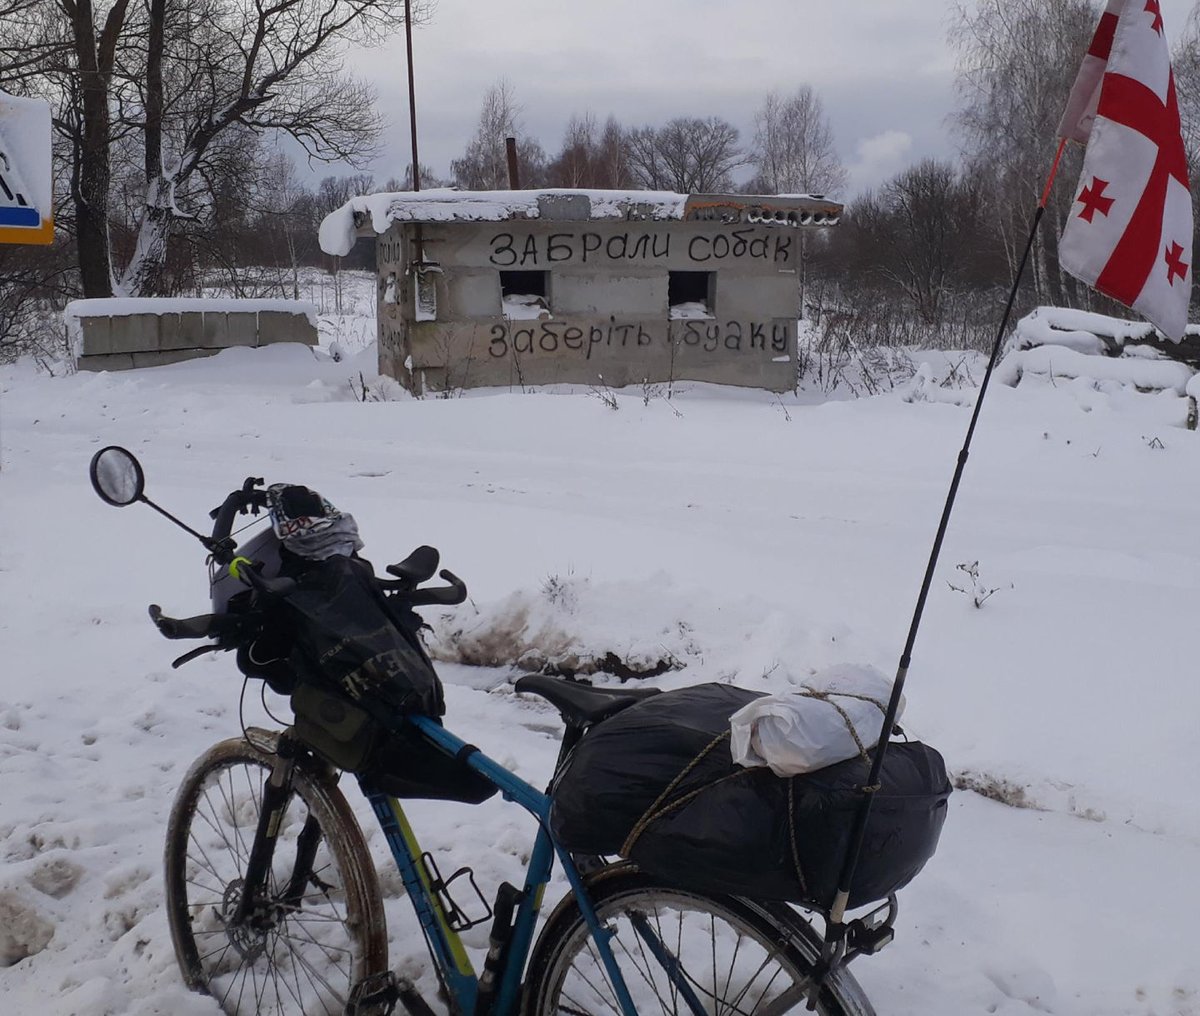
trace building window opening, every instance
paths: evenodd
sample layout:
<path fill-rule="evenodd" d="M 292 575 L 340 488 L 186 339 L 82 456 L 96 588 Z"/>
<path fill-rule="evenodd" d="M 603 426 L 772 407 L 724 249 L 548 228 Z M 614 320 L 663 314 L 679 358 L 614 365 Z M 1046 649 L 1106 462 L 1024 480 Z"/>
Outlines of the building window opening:
<path fill-rule="evenodd" d="M 669 271 L 668 290 L 669 316 L 672 319 L 709 318 L 714 317 L 715 272 L 679 271 Z"/>
<path fill-rule="evenodd" d="M 549 272 L 531 271 L 501 271 L 499 275 L 503 316 L 510 319 L 537 319 L 550 317 L 549 306 L 550 289 Z"/>

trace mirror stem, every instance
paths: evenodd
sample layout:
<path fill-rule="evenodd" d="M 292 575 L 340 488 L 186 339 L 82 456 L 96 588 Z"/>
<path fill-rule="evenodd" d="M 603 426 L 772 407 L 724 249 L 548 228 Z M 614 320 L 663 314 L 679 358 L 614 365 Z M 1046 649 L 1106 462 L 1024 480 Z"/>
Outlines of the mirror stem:
<path fill-rule="evenodd" d="M 219 557 L 222 550 L 228 550 L 228 541 L 217 541 L 196 531 L 142 494 L 138 499 L 152 508 L 190 534 L 196 537 L 210 552 Z"/>

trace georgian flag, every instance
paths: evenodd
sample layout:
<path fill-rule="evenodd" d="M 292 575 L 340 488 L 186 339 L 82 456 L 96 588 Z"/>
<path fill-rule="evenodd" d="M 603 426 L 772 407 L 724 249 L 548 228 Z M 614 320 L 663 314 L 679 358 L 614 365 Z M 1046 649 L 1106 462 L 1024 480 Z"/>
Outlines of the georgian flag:
<path fill-rule="evenodd" d="M 1060 137 L 1087 144 L 1078 190 L 1060 245 L 1060 265 L 1082 281 L 1142 314 L 1176 342 L 1184 336 L 1192 282 L 1192 205 L 1174 80 L 1158 0 L 1110 0 L 1074 85 L 1058 132 Z"/>

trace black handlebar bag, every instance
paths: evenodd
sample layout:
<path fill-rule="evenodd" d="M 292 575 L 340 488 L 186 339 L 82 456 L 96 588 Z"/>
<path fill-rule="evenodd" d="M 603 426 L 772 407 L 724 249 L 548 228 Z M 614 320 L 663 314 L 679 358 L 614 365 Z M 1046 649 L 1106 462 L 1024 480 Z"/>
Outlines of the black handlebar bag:
<path fill-rule="evenodd" d="M 289 664 L 297 679 L 291 697 L 297 735 L 340 769 L 368 775 L 381 790 L 400 798 L 429 798 L 477 803 L 493 795 L 495 787 L 461 761 L 445 754 L 400 720 L 407 715 L 441 716 L 445 712 L 442 686 L 410 620 L 416 615 L 397 613 L 376 586 L 372 567 L 366 560 L 338 555 L 319 561 L 291 561 L 284 569 L 299 585 L 284 597 L 278 613 L 290 642 Z"/>
<path fill-rule="evenodd" d="M 300 677 L 333 688 L 380 720 L 416 713 L 439 718 L 445 711 L 441 683 L 415 632 L 400 623 L 375 584 L 372 567 L 364 560 L 338 555 L 319 561 L 305 562 L 304 569 L 292 574 L 299 586 L 283 599 L 293 636 L 292 663 Z"/>

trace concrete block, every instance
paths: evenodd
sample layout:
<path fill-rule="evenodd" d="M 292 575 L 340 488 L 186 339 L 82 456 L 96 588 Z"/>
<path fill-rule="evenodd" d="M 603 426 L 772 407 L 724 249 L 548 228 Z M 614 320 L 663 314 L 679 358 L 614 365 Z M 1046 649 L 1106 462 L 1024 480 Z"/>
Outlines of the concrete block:
<path fill-rule="evenodd" d="M 176 349 L 144 352 L 132 354 L 133 366 L 137 368 L 161 366 L 193 359 L 215 355 L 220 350 L 212 349 Z"/>
<path fill-rule="evenodd" d="M 560 272 L 551 275 L 551 309 L 555 315 L 604 316 L 615 314 L 624 318 L 667 317 L 668 278 L 666 273 L 651 275 L 612 275 L 605 273 Z"/>
<path fill-rule="evenodd" d="M 106 354 L 90 354 L 80 356 L 76 364 L 79 370 L 94 371 L 130 370 L 134 365 L 132 353 L 108 353 Z M 92 318 L 87 320 L 109 320 Z"/>
<path fill-rule="evenodd" d="M 159 321 L 159 331 L 158 340 L 160 349 L 174 349 L 187 348 L 190 344 L 182 340 L 180 317 L 179 313 L 158 314 Z"/>
<path fill-rule="evenodd" d="M 227 338 L 227 315 L 223 312 L 211 312 L 205 311 L 203 315 L 203 337 L 202 346 L 209 348 L 224 348 L 229 345 Z"/>
<path fill-rule="evenodd" d="M 305 315 L 276 311 L 260 311 L 258 315 L 257 330 L 257 342 L 259 346 L 280 342 L 299 342 L 315 346 L 317 342 L 317 331 Z"/>
<path fill-rule="evenodd" d="M 190 311 L 179 314 L 179 348 L 199 348 L 206 346 L 204 327 L 204 313 L 197 311 Z"/>
<path fill-rule="evenodd" d="M 498 271 L 483 270 L 479 271 L 458 271 L 446 287 L 447 301 L 444 320 L 456 320 L 499 316 L 501 312 L 501 295 Z"/>
<path fill-rule="evenodd" d="M 246 312 L 237 311 L 226 313 L 225 347 L 248 346 L 252 347 L 258 344 L 258 316 L 254 311 Z"/>
<path fill-rule="evenodd" d="M 112 317 L 112 332 L 111 351 L 132 353 L 158 350 L 160 346 L 160 325 L 159 316 L 155 314 L 134 314 Z"/>
<path fill-rule="evenodd" d="M 588 221 L 591 215 L 591 199 L 585 194 L 543 194 L 538 197 L 539 218 L 551 221 Z"/>
<path fill-rule="evenodd" d="M 108 317 L 81 317 L 79 321 L 82 334 L 82 356 L 100 356 L 112 353 L 112 319 Z"/>

